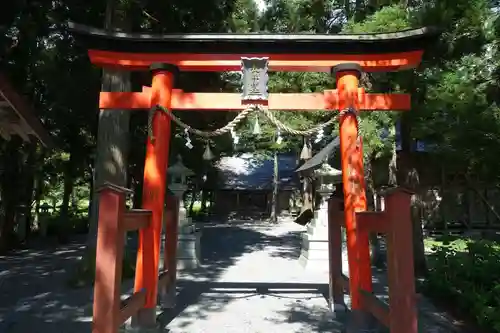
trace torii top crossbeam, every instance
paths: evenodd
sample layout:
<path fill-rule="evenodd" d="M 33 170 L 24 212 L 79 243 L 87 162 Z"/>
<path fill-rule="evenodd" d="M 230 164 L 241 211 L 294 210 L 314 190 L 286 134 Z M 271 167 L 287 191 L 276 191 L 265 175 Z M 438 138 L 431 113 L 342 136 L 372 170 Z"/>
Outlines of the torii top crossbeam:
<path fill-rule="evenodd" d="M 424 28 L 384 34 L 329 35 L 325 34 L 223 34 L 177 34 L 157 35 L 134 33 L 110 32 L 70 22 L 69 27 L 79 40 L 89 48 L 88 54 L 92 64 L 103 67 L 116 67 L 126 70 L 149 70 L 150 66 L 157 63 L 164 63 L 176 66 L 181 71 L 241 71 L 243 57 L 265 57 L 269 59 L 267 69 L 271 71 L 297 71 L 328 72 L 337 65 L 349 63 L 358 65 L 363 71 L 370 72 L 396 71 L 415 67 L 420 63 L 425 47 L 438 36 L 436 29 Z M 172 93 L 171 108 L 178 110 L 227 110 L 238 111 L 245 107 L 238 93 L 186 93 L 176 89 Z M 270 94 L 268 99 L 260 104 L 279 110 L 338 110 L 340 106 L 340 97 L 337 91 L 326 91 L 322 93 L 298 94 Z M 100 101 L 100 109 L 150 109 L 151 90 L 146 86 L 142 92 L 117 93 L 101 92 Z M 410 106 L 410 96 L 405 94 L 365 94 L 362 88 L 359 93 L 359 110 L 407 110 Z"/>
<path fill-rule="evenodd" d="M 152 63 L 168 63 L 178 66 L 181 71 L 241 71 L 241 57 L 269 57 L 269 71 L 296 71 L 329 72 L 332 67 L 341 63 L 357 63 L 367 72 L 379 71 L 384 72 L 412 68 L 419 65 L 425 46 L 439 34 L 432 28 L 423 28 L 392 33 L 378 34 L 342 34 L 338 35 L 320 34 L 263 34 L 259 33 L 247 34 L 174 34 L 158 35 L 134 33 L 110 32 L 74 23 L 69 23 L 70 30 L 90 48 L 89 57 L 94 64 L 105 67 L 116 66 L 133 70 L 147 70 Z"/>

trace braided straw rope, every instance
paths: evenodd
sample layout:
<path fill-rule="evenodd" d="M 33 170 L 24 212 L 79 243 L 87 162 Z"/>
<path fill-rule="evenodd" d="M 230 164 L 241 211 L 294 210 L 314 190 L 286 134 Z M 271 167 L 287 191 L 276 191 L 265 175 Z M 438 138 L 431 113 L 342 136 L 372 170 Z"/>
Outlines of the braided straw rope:
<path fill-rule="evenodd" d="M 272 113 L 272 112 L 266 109 L 262 109 L 261 112 L 280 130 L 287 133 L 294 135 L 299 135 L 308 136 L 313 134 L 333 123 L 340 117 L 340 114 L 330 119 L 326 122 L 322 124 L 318 125 L 306 130 L 297 130 L 290 127 L 286 125 L 277 119 Z"/>
<path fill-rule="evenodd" d="M 192 133 L 205 138 L 208 138 L 222 135 L 232 130 L 241 122 L 252 112 L 257 108 L 255 106 L 251 106 L 240 112 L 236 117 L 223 127 L 212 131 L 204 131 L 193 128 L 189 125 L 185 123 L 171 112 L 170 110 L 160 105 L 156 105 L 149 111 L 148 118 L 148 135 L 153 143 L 155 138 L 154 136 L 152 122 L 153 124 L 153 118 L 157 110 L 161 111 L 167 115 L 176 123 L 181 127 L 187 130 Z"/>
<path fill-rule="evenodd" d="M 171 112 L 169 109 L 159 105 L 155 105 L 150 110 L 148 116 L 148 135 L 152 143 L 155 141 L 153 130 L 153 118 L 157 110 L 164 113 L 172 119 L 177 124 L 181 127 L 190 132 L 201 137 L 208 138 L 222 135 L 231 131 L 248 116 L 251 112 L 261 112 L 281 131 L 294 135 L 310 136 L 329 125 L 333 123 L 345 113 L 354 111 L 351 109 L 346 109 L 341 112 L 324 123 L 305 130 L 297 130 L 288 126 L 277 119 L 270 110 L 261 107 L 257 105 L 250 106 L 239 113 L 236 117 L 223 127 L 212 131 L 204 131 L 196 129 L 185 123 Z"/>

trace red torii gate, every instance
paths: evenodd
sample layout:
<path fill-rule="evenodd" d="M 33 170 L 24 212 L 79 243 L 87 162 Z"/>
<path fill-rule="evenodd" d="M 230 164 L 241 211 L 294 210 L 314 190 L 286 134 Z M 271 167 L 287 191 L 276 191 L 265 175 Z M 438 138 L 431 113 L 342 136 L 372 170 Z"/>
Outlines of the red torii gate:
<path fill-rule="evenodd" d="M 388 34 L 344 35 L 303 34 L 297 35 L 259 34 L 207 34 L 157 35 L 114 33 L 70 23 L 70 28 L 80 40 L 88 45 L 90 59 L 96 66 L 152 72 L 152 85 L 139 92 L 100 92 L 100 109 L 138 109 L 147 110 L 156 105 L 175 110 L 223 110 L 240 111 L 248 104 L 260 104 L 270 109 L 296 111 L 331 110 L 409 110 L 411 106 L 410 94 L 369 94 L 359 87 L 359 79 L 362 72 L 375 72 L 394 71 L 414 68 L 420 63 L 425 46 L 438 34 L 432 29 L 424 28 Z M 134 302 L 111 317 L 107 316 L 110 304 L 104 295 L 106 283 L 118 280 L 116 266 L 110 271 L 104 258 L 105 243 L 97 250 L 93 333 L 115 333 L 118 325 L 136 311 L 130 308 L 140 309 L 138 317 L 143 324 L 154 322 L 158 285 L 160 238 L 164 208 L 170 137 L 170 119 L 165 113 L 156 113 L 153 120 L 154 144 L 148 139 L 144 174 L 143 209 L 151 211 L 150 222 L 146 224 L 143 213 L 137 220 L 136 228 L 141 227 L 136 273 Z M 337 89 L 320 93 L 272 94 L 264 101 L 244 102 L 239 93 L 187 93 L 174 88 L 174 80 L 179 71 L 241 71 L 243 57 L 268 58 L 269 71 L 300 71 L 329 72 L 336 76 Z M 340 140 L 344 193 L 344 224 L 346 229 L 350 278 L 349 285 L 353 310 L 363 310 L 362 292 L 372 292 L 368 237 L 369 227 L 358 228 L 356 212 L 366 211 L 366 202 L 362 148 L 358 136 L 358 122 L 355 112 L 345 112 L 340 119 Z M 102 193 L 111 210 L 123 209 L 123 201 L 120 197 L 120 189 L 108 188 L 108 192 Z M 404 331 L 393 325 L 390 330 L 399 329 L 396 333 L 416 333 L 416 314 L 414 304 L 410 306 L 405 318 L 408 322 Z M 131 229 L 131 213 L 125 218 L 118 212 L 104 211 L 101 205 L 99 224 L 111 216 L 116 220 L 124 218 Z M 177 244 L 176 222 L 171 219 L 167 223 L 167 244 Z M 169 281 L 175 281 L 175 249 L 167 254 L 167 269 L 170 274 Z M 414 282 L 406 273 L 404 286 L 414 293 Z M 337 276 L 330 283 L 333 290 Z"/>

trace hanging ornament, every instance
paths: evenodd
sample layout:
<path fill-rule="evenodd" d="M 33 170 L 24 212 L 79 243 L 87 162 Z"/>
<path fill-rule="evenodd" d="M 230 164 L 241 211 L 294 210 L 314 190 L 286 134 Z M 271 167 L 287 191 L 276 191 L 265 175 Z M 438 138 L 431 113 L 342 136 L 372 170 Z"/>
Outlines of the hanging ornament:
<path fill-rule="evenodd" d="M 202 157 L 203 157 L 204 160 L 209 161 L 214 159 L 214 154 L 212 152 L 210 148 L 210 144 L 208 143 L 207 142 L 205 149 L 205 150 Z"/>
<path fill-rule="evenodd" d="M 324 129 L 322 128 L 320 128 L 317 133 L 317 135 L 314 142 L 317 143 L 318 143 L 323 140 L 324 134 Z"/>
<path fill-rule="evenodd" d="M 185 129 L 184 130 L 186 142 L 185 145 L 188 149 L 192 149 L 193 147 L 192 142 L 189 135 L 189 131 L 187 128 Z"/>
<path fill-rule="evenodd" d="M 311 158 L 312 158 L 312 153 L 309 145 L 306 139 L 304 139 L 304 144 L 300 155 L 300 159 L 303 160 L 307 160 Z"/>
<path fill-rule="evenodd" d="M 260 125 L 258 120 L 258 116 L 256 116 L 255 119 L 255 121 L 253 129 L 253 134 L 256 135 L 260 135 L 261 133 Z"/>
<path fill-rule="evenodd" d="M 236 145 L 239 143 L 239 138 L 237 134 L 234 130 L 234 129 L 231 128 L 230 131 L 231 136 L 233 140 L 233 144 Z"/>
<path fill-rule="evenodd" d="M 282 143 L 282 139 L 281 134 L 279 129 L 277 132 L 276 144 L 280 145 Z"/>
<path fill-rule="evenodd" d="M 356 149 L 360 149 L 362 145 L 362 138 L 359 134 L 356 140 Z"/>

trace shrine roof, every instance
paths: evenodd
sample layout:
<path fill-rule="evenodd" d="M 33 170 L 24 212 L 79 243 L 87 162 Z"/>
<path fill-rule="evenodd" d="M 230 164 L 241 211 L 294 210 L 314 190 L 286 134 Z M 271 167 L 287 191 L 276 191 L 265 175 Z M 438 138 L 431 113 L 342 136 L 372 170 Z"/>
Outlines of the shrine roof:
<path fill-rule="evenodd" d="M 294 171 L 297 172 L 312 171 L 320 167 L 323 162 L 328 162 L 335 151 L 340 145 L 340 138 L 336 137 L 317 153 L 298 168 Z"/>
<path fill-rule="evenodd" d="M 259 159 L 254 154 L 248 153 L 239 155 L 222 157 L 215 166 L 219 171 L 220 180 L 218 184 L 218 189 L 222 190 L 251 191 L 272 189 L 272 185 L 274 169 L 274 164 L 273 159 L 269 158 Z M 296 156 L 285 154 L 278 154 L 278 170 L 281 189 L 289 189 L 298 187 L 294 173 L 296 166 Z"/>
<path fill-rule="evenodd" d="M 94 49 L 122 52 L 159 53 L 172 53 L 229 54 L 234 53 L 251 55 L 264 53 L 273 54 L 382 54 L 420 50 L 425 49 L 439 34 L 437 29 L 430 27 L 387 33 L 361 34 L 315 34 L 311 33 L 297 34 L 280 34 L 258 33 L 239 34 L 227 33 L 211 33 L 163 34 L 131 33 L 108 31 L 79 24 L 72 22 L 68 23 L 69 30 L 89 48 Z"/>
<path fill-rule="evenodd" d="M 40 120 L 35 116 L 35 112 L 31 106 L 12 86 L 4 74 L 0 73 L 0 137 L 9 141 L 12 135 L 17 135 L 25 141 L 30 141 L 30 137 L 34 136 L 38 139 L 40 143 L 46 147 L 54 146 L 52 140 L 49 134 L 44 128 Z"/>

